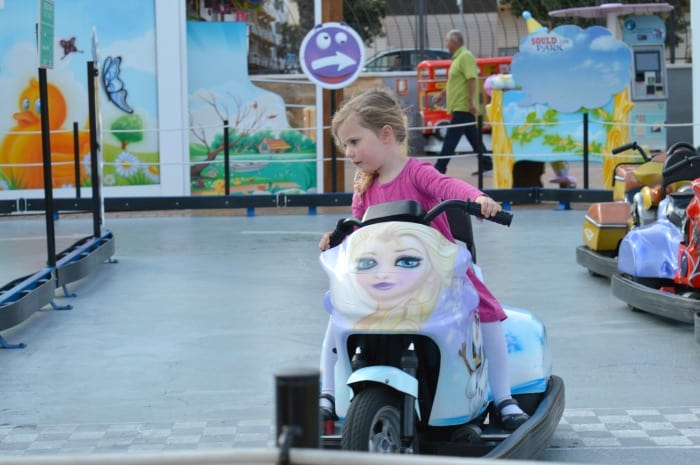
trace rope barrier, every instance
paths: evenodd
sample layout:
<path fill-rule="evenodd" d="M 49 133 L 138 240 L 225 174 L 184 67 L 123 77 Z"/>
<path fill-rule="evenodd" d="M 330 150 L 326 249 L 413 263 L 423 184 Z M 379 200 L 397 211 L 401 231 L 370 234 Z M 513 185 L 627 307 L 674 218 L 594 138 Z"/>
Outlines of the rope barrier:
<path fill-rule="evenodd" d="M 284 159 L 273 160 L 269 159 L 254 159 L 239 157 L 238 156 L 230 161 L 230 165 L 242 163 L 291 164 L 297 164 L 315 162 L 333 162 L 334 158 L 326 157 L 318 159 L 313 154 L 309 158 L 284 160 Z M 222 159 L 218 158 L 210 160 L 193 160 L 185 162 L 173 162 L 165 161 L 159 162 L 135 161 L 130 161 L 129 164 L 137 166 L 159 166 L 163 167 L 176 166 L 215 165 L 222 165 L 226 162 Z M 438 155 L 420 155 L 420 158 L 426 160 L 435 160 L 441 158 L 463 159 L 474 158 L 479 155 L 475 153 L 454 153 L 456 154 Z M 562 156 L 568 154 L 556 153 L 543 153 L 541 154 L 528 154 L 528 156 L 535 157 L 539 160 L 544 159 L 550 159 L 553 161 L 557 161 L 561 160 Z M 26 167 L 40 167 L 44 164 L 38 162 L 34 163 L 24 163 L 4 164 L 0 163 L 0 168 L 11 167 L 17 168 Z M 108 166 L 121 166 L 124 164 L 117 161 L 103 161 L 101 165 Z M 52 167 L 60 166 L 75 165 L 70 161 L 52 162 Z M 498 158 L 514 156 L 516 154 L 498 154 L 486 153 L 489 157 Z M 349 163 L 353 162 L 347 157 L 337 156 L 334 161 Z M 589 152 L 589 156 L 594 157 L 601 157 L 606 154 L 598 152 Z"/>
<path fill-rule="evenodd" d="M 115 130 L 103 128 L 102 133 L 109 134 L 149 133 L 195 131 L 209 129 L 221 129 L 225 127 L 236 129 L 235 125 L 214 124 L 210 125 L 189 126 L 181 128 L 158 128 L 124 129 Z M 678 128 L 699 126 L 700 123 L 651 123 L 629 122 L 616 122 L 596 120 L 591 120 L 589 124 L 597 124 L 607 126 L 617 125 L 631 127 L 665 127 Z M 582 125 L 580 121 L 571 120 L 562 122 L 526 122 L 514 123 L 485 121 L 484 123 L 491 127 L 521 127 L 544 126 L 563 126 Z M 477 126 L 477 122 L 455 124 L 442 124 L 438 126 L 412 126 L 408 127 L 408 132 L 451 128 L 460 127 Z M 274 131 L 292 131 L 309 132 L 317 130 L 317 126 L 281 128 L 273 126 L 256 126 L 254 130 L 259 131 L 269 130 Z M 41 130 L 33 130 L 29 131 L 0 131 L 0 135 L 32 135 L 41 134 Z M 49 130 L 50 134 L 58 134 L 73 133 L 72 129 Z M 89 129 L 83 128 L 78 130 L 79 133 L 89 133 Z M 332 129 L 327 124 L 320 127 L 324 131 Z M 304 105 L 292 105 L 300 108 L 307 107 Z"/>
<path fill-rule="evenodd" d="M 158 183 L 162 169 L 180 167 L 184 169 L 205 169 L 210 166 L 241 171 L 241 168 L 251 168 L 257 165 L 291 164 L 326 163 L 338 162 L 349 164 L 352 160 L 343 155 L 344 151 L 340 149 L 335 157 L 323 156 L 319 158 L 318 153 L 296 154 L 293 159 L 287 159 L 284 153 L 274 154 L 256 154 L 255 158 L 242 154 L 236 154 L 229 158 L 227 166 L 223 154 L 209 154 L 213 159 L 206 158 L 172 161 L 142 161 L 135 155 L 123 157 L 118 155 L 111 161 L 101 160 L 101 167 L 113 169 L 121 176 L 132 175 L 136 176 L 143 171 L 150 181 Z M 515 157 L 549 163 L 565 160 L 578 160 L 584 156 L 579 150 L 570 152 L 517 154 L 513 153 L 483 153 L 494 160 Z M 131 133 L 181 132 L 186 131 L 197 132 L 211 129 L 218 130 L 235 127 L 222 121 L 222 124 L 191 126 L 183 128 L 166 128 L 103 130 L 103 134 L 111 134 L 118 138 L 118 134 Z M 683 127 L 694 126 L 698 123 L 618 123 L 607 121 L 593 121 L 588 124 L 611 125 L 620 125 L 632 127 Z M 579 126 L 582 122 L 573 120 L 562 122 L 485 123 L 494 128 L 500 126 L 514 126 L 522 128 L 532 126 L 554 125 Z M 456 153 L 441 155 L 431 153 L 410 153 L 411 156 L 417 156 L 432 163 L 439 158 L 466 159 L 478 157 L 476 153 Z M 412 126 L 408 128 L 410 132 L 472 126 L 479 126 L 476 122 L 457 124 L 448 124 L 437 126 Z M 22 162 L 18 163 L 0 163 L 0 169 L 37 168 L 44 166 L 42 162 Z M 587 161 L 600 162 L 612 154 L 592 151 L 589 147 Z M 90 175 L 93 171 L 85 159 L 90 154 L 82 154 L 80 158 L 83 172 Z M 316 126 L 297 128 L 274 128 L 274 131 L 316 131 Z M 52 167 L 75 166 L 75 160 L 52 161 Z M 40 134 L 40 131 L 13 131 L 4 134 Z M 0 190 L 8 190 L 10 186 L 0 178 Z M 105 178 L 107 185 L 113 184 L 112 173 Z M 57 130 L 50 133 L 67 133 L 76 131 Z M 266 128 L 247 128 L 247 131 L 259 131 Z M 323 126 L 323 131 L 328 130 L 330 126 Z M 84 133 L 88 129 L 82 129 L 78 131 Z"/>

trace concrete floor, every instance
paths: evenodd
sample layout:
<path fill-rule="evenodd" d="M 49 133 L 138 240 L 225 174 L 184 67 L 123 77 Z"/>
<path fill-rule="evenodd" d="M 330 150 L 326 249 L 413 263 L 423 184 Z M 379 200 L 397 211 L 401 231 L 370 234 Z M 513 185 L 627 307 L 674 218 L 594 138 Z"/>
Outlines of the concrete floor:
<path fill-rule="evenodd" d="M 117 264 L 103 264 L 94 274 L 67 287 L 78 297 L 66 298 L 58 291 L 56 302 L 73 304 L 73 311 L 41 310 L 19 326 L 2 332 L 7 341 L 27 343 L 22 350 L 0 350 L 0 455 L 80 454 L 110 452 L 124 453 L 265 446 L 274 442 L 274 374 L 283 369 L 316 367 L 327 317 L 320 304 L 327 281 L 317 262 L 319 236 L 348 213 L 343 209 L 312 216 L 301 210 L 260 211 L 257 217 L 171 213 L 166 216 L 108 215 L 104 226 L 115 234 Z M 552 205 L 517 208 L 510 229 L 489 222 L 475 223 L 478 261 L 493 292 L 503 303 L 531 310 L 544 321 L 548 329 L 555 373 L 566 382 L 567 410 L 551 445 L 539 459 L 572 462 L 631 464 L 695 464 L 700 447 L 700 403 L 696 394 L 700 381 L 700 347 L 695 343 L 692 327 L 631 310 L 611 295 L 608 281 L 592 277 L 575 263 L 575 248 L 579 245 L 585 208 L 557 212 Z M 0 218 L 0 284 L 37 270 L 45 261 L 44 216 Z M 91 232 L 91 218 L 64 214 L 56 224 L 59 251 Z"/>

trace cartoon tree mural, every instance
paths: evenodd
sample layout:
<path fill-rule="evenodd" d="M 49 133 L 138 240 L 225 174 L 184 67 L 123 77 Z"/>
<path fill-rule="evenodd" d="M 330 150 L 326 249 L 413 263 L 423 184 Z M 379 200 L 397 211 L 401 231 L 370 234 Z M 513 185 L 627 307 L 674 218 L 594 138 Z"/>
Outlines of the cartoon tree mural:
<path fill-rule="evenodd" d="M 583 145 L 582 141 L 576 140 L 570 135 L 563 136 L 557 133 L 545 133 L 545 127 L 553 127 L 559 122 L 558 111 L 548 108 L 540 118 L 536 111 L 532 111 L 527 114 L 523 125 L 516 126 L 511 133 L 511 141 L 523 146 L 537 139 L 542 139 L 542 145 L 547 146 L 551 148 L 552 153 L 564 153 L 583 154 Z M 601 121 L 605 123 L 604 128 L 607 135 L 613 128 L 613 116 L 600 107 L 595 109 L 584 109 L 576 113 L 590 112 L 593 121 Z M 589 141 L 589 150 L 595 153 L 601 153 L 604 149 L 603 145 L 597 141 Z"/>
<path fill-rule="evenodd" d="M 298 131 L 287 130 L 280 133 L 280 138 L 285 140 L 291 147 L 290 151 L 303 152 L 315 152 L 315 142 L 310 138 L 302 133 Z"/>
<path fill-rule="evenodd" d="M 212 93 L 198 97 L 202 101 L 211 107 L 223 125 L 228 120 L 230 131 L 228 144 L 230 148 L 238 144 L 241 140 L 254 134 L 257 128 L 261 127 L 262 123 L 277 118 L 278 115 L 268 113 L 265 109 L 260 107 L 256 101 L 245 107 L 238 97 L 229 94 L 233 100 L 235 109 L 233 116 L 228 105 L 219 102 L 216 96 Z M 194 164 L 191 168 L 190 174 L 193 178 L 199 177 L 208 164 L 224 151 L 225 147 L 222 135 L 218 136 L 210 143 L 205 132 L 204 128 L 195 126 L 192 115 L 190 114 L 191 131 L 195 138 L 202 144 L 206 152 L 206 162 Z"/>
<path fill-rule="evenodd" d="M 113 132 L 114 137 L 120 141 L 122 151 L 126 151 L 128 144 L 143 141 L 143 120 L 138 114 L 127 114 L 116 119 L 110 127 Z"/>

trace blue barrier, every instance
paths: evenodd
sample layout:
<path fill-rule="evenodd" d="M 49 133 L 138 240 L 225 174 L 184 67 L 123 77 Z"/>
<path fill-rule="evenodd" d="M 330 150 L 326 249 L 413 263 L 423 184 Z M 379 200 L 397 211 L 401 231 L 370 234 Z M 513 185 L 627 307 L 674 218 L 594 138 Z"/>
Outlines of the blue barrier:
<path fill-rule="evenodd" d="M 115 263 L 112 257 L 115 251 L 115 242 L 113 234 L 106 230 L 101 237 L 97 238 L 90 236 L 80 240 L 62 252 L 58 254 L 55 267 L 46 267 L 31 275 L 15 279 L 0 289 L 0 331 L 16 326 L 26 320 L 36 311 L 47 305 L 51 305 L 56 310 L 71 310 L 71 305 L 58 306 L 54 301 L 56 288 L 63 287 L 65 296 L 75 296 L 67 292 L 66 285 L 79 280 L 91 274 L 99 264 L 106 262 Z M 0 348 L 23 348 L 27 346 L 23 343 L 10 344 L 0 335 Z"/>

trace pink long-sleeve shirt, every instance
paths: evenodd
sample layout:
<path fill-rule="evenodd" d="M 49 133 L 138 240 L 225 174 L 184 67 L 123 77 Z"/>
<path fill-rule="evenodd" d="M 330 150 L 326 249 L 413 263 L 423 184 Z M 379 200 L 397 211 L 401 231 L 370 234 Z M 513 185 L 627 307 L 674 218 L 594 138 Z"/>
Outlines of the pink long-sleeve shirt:
<path fill-rule="evenodd" d="M 444 200 L 453 199 L 474 201 L 478 197 L 484 194 L 477 188 L 463 181 L 445 175 L 436 170 L 432 164 L 413 158 L 409 158 L 406 164 L 397 177 L 386 183 L 382 184 L 375 180 L 363 194 L 354 194 L 352 204 L 352 215 L 361 219 L 369 206 L 381 203 L 402 200 L 416 200 L 426 212 Z M 467 275 L 477 291 L 480 298 L 478 311 L 480 320 L 484 322 L 502 321 L 506 318 L 506 314 L 497 300 L 470 267 Z M 449 241 L 455 241 L 449 227 L 446 215 L 442 213 L 430 224 L 441 232 Z"/>

